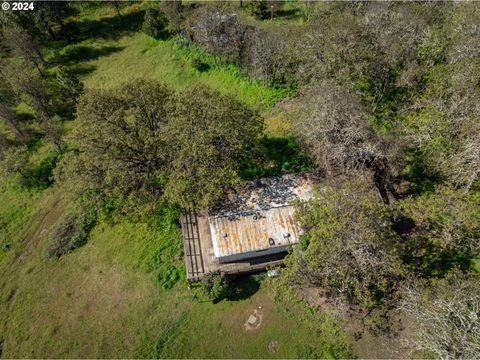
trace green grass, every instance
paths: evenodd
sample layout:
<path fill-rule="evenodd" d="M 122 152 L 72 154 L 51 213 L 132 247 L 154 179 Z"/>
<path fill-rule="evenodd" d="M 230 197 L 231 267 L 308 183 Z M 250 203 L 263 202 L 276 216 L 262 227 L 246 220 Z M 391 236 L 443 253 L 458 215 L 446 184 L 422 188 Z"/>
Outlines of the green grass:
<path fill-rule="evenodd" d="M 38 192 L 21 188 L 17 183 L 17 179 L 12 179 L 8 181 L 0 181 L 0 265 L 9 252 L 15 252 L 17 243 L 25 230 L 25 224 L 29 221 L 34 209 L 34 205 L 39 196 Z M 9 251 L 2 250 L 2 248 L 9 249 Z"/>
<path fill-rule="evenodd" d="M 139 78 L 154 79 L 162 82 L 176 90 L 182 90 L 195 84 L 205 84 L 225 94 L 234 95 L 249 105 L 262 110 L 270 107 L 289 93 L 286 89 L 271 88 L 263 86 L 261 82 L 250 78 L 244 75 L 233 65 L 219 65 L 211 66 L 208 71 L 200 72 L 191 65 L 192 59 L 203 56 L 209 61 L 213 61 L 196 49 L 181 49 L 176 43 L 174 38 L 164 41 L 157 41 L 141 33 L 122 37 L 113 47 L 110 42 L 104 43 L 94 43 L 89 45 L 98 49 L 96 53 L 110 53 L 93 60 L 86 61 L 81 65 L 86 69 L 95 69 L 90 73 L 82 77 L 87 88 L 114 88 L 133 79 Z"/>
<path fill-rule="evenodd" d="M 38 200 L 32 220 L 26 228 L 29 240 L 21 243 L 16 251 L 0 265 L 0 335 L 4 342 L 4 356 L 9 357 L 196 357 L 294 357 L 301 346 L 324 346 L 323 337 L 312 337 L 310 329 L 299 320 L 282 312 L 272 302 L 265 287 L 261 287 L 258 292 L 236 300 L 224 300 L 217 304 L 201 301 L 191 302 L 192 294 L 182 282 L 165 291 L 154 279 L 162 261 L 152 266 L 152 260 L 158 253 L 157 243 L 163 243 L 164 231 L 142 224 L 123 223 L 112 225 L 103 222 L 96 227 L 89 242 L 83 247 L 57 260 L 47 260 L 44 253 L 48 231 L 53 226 L 62 210 L 55 195 L 49 194 Z M 248 333 L 243 326 L 251 312 L 262 305 L 263 325 L 257 330 Z M 274 353 L 269 352 L 268 343 L 278 341 L 279 349 Z"/>

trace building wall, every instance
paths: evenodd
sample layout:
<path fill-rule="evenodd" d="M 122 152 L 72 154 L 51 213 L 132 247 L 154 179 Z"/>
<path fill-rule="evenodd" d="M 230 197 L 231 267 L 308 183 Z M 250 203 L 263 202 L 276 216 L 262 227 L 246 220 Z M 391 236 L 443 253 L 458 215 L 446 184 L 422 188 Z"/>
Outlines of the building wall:
<path fill-rule="evenodd" d="M 252 259 L 266 256 L 280 253 L 288 251 L 289 246 L 277 246 L 279 247 L 274 247 L 267 249 L 257 251 L 253 252 L 248 252 L 226 256 L 218 258 L 220 263 L 224 263 L 244 261 Z"/>

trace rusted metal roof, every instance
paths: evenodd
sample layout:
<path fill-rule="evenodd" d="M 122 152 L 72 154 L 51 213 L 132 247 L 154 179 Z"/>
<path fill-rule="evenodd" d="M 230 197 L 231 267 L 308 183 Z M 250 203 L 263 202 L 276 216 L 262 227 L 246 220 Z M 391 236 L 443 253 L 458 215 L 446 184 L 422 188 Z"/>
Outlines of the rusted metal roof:
<path fill-rule="evenodd" d="M 219 258 L 235 255 L 255 252 L 283 247 L 297 243 L 301 230 L 293 219 L 294 209 L 293 202 L 298 199 L 307 200 L 312 197 L 311 179 L 308 175 L 300 174 L 289 174 L 289 175 L 258 179 L 248 183 L 241 188 L 228 194 L 228 199 L 219 207 L 210 211 L 209 216 L 209 224 L 215 256 Z"/>

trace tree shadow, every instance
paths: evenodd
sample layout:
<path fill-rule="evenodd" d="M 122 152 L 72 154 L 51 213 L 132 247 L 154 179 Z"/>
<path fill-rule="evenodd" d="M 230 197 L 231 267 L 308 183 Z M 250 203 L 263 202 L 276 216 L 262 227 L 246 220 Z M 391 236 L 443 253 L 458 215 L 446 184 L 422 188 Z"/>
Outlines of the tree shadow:
<path fill-rule="evenodd" d="M 55 167 L 60 155 L 57 151 L 53 151 L 45 158 L 37 164 L 25 170 L 25 174 L 21 178 L 21 185 L 27 189 L 31 189 L 42 190 L 47 188 L 53 184 L 53 171 Z"/>
<path fill-rule="evenodd" d="M 138 31 L 143 22 L 144 14 L 144 10 L 133 12 L 121 16 L 105 17 L 98 19 L 83 20 L 76 22 L 72 22 L 68 24 L 67 32 L 70 39 L 69 43 L 81 42 L 90 39 L 117 40 L 124 36 Z"/>
<path fill-rule="evenodd" d="M 124 47 L 116 46 L 104 46 L 100 48 L 96 48 L 87 46 L 76 46 L 70 48 L 56 58 L 56 62 L 66 65 L 73 65 L 79 62 L 84 61 L 96 60 L 100 57 L 109 55 L 120 51 L 124 49 Z"/>
<path fill-rule="evenodd" d="M 424 244 L 421 255 L 415 256 L 411 254 L 405 254 L 402 258 L 404 263 L 422 277 L 427 279 L 432 278 L 442 278 L 455 268 L 459 269 L 463 271 L 467 271 L 471 269 L 476 255 L 468 252 L 453 250 L 445 250 L 433 244 Z"/>
<path fill-rule="evenodd" d="M 97 69 L 97 67 L 93 65 L 89 65 L 77 64 L 77 65 L 70 67 L 71 72 L 78 76 L 86 75 L 91 73 Z"/>
<path fill-rule="evenodd" d="M 441 180 L 440 175 L 431 171 L 422 155 L 418 151 L 412 150 L 407 150 L 406 153 L 407 166 L 406 167 L 405 176 L 406 180 L 410 182 L 413 193 L 420 194 L 428 192 L 433 192 L 436 186 Z"/>
<path fill-rule="evenodd" d="M 264 137 L 259 143 L 256 150 L 257 154 L 256 158 L 248 158 L 241 163 L 241 167 L 240 174 L 242 178 L 247 179 L 275 175 L 279 175 L 287 173 L 303 172 L 312 169 L 312 163 L 304 151 L 303 152 L 292 137 Z"/>
<path fill-rule="evenodd" d="M 292 20 L 296 19 L 300 17 L 301 13 L 299 9 L 294 8 L 292 9 L 281 9 L 276 11 L 274 17 L 275 18 L 277 19 Z"/>
<path fill-rule="evenodd" d="M 261 274 L 254 275 L 248 274 L 244 274 L 242 275 L 238 275 L 231 279 L 230 286 L 231 290 L 226 298 L 227 300 L 232 301 L 238 301 L 247 299 L 254 295 L 258 291 L 260 287 L 262 277 Z"/>

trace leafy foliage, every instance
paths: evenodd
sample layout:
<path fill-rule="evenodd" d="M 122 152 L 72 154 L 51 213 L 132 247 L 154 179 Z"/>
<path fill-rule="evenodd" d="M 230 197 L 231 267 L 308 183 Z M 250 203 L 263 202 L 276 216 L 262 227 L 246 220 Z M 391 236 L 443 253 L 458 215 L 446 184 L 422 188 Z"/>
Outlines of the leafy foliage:
<path fill-rule="evenodd" d="M 57 224 L 49 238 L 49 244 L 46 250 L 47 256 L 51 258 L 53 257 L 58 258 L 71 252 L 86 243 L 88 239 L 89 233 L 96 221 L 96 216 L 94 212 L 84 210 L 77 213 L 73 212 L 66 215 L 61 222 Z"/>
<path fill-rule="evenodd" d="M 197 86 L 182 93 L 175 104 L 174 115 L 169 127 L 169 136 L 178 149 L 172 159 L 170 175 L 166 186 L 168 199 L 185 207 L 204 207 L 212 204 L 222 193 L 226 186 L 233 186 L 239 179 L 240 164 L 241 160 L 249 156 L 251 150 L 263 128 L 263 123 L 256 113 L 234 99 L 221 95 L 202 86 Z"/>
<path fill-rule="evenodd" d="M 480 294 L 478 284 L 478 275 L 472 275 L 468 276 L 456 271 L 438 283 L 436 287 L 418 290 L 411 287 L 406 289 L 406 296 L 402 307 L 416 319 L 418 328 L 415 336 L 409 339 L 415 347 L 429 353 L 436 354 L 440 359 L 457 358 L 466 358 L 475 357 L 480 350 Z"/>
<path fill-rule="evenodd" d="M 142 31 L 146 34 L 156 39 L 160 39 L 166 37 L 168 34 L 167 30 L 168 22 L 167 18 L 163 12 L 154 8 L 147 8 L 145 14 L 144 21 L 142 27 Z"/>
<path fill-rule="evenodd" d="M 198 87 L 176 94 L 156 82 L 138 81 L 111 92 L 93 90 L 85 93 L 80 99 L 78 107 L 79 125 L 72 134 L 79 151 L 64 157 L 56 173 L 58 178 L 71 181 L 73 188 L 79 194 L 89 193 L 101 197 L 105 201 L 109 198 L 128 200 L 132 205 L 136 202 L 142 205 L 153 206 L 161 197 L 185 207 L 205 207 L 217 199 L 226 187 L 238 182 L 239 161 L 248 155 L 252 144 L 262 129 L 262 122 L 254 112 L 235 100 L 203 87 Z"/>
<path fill-rule="evenodd" d="M 277 285 L 277 293 L 280 298 L 289 294 L 295 295 L 295 289 L 314 286 L 324 288 L 328 291 L 331 297 L 342 303 L 358 306 L 371 318 L 375 316 L 385 316 L 397 301 L 397 287 L 404 275 L 400 260 L 392 246 L 397 240 L 397 235 L 390 228 L 390 212 L 369 184 L 364 181 L 353 181 L 336 188 L 322 189 L 311 202 L 299 205 L 297 212 L 298 220 L 307 230 L 302 241 L 302 248 L 297 248 L 286 258 L 286 270 L 282 274 Z M 385 327 L 385 322 L 377 325 Z"/>
<path fill-rule="evenodd" d="M 435 192 L 417 197 L 404 199 L 399 204 L 403 215 L 415 223 L 415 229 L 411 232 L 407 232 L 404 236 L 403 246 L 404 261 L 417 271 L 430 276 L 442 276 L 454 266 L 461 266 L 465 269 L 469 269 L 471 259 L 478 255 L 480 247 L 480 204 L 477 197 L 466 194 L 462 191 L 444 187 L 439 187 Z"/>
<path fill-rule="evenodd" d="M 246 5 L 246 8 L 250 14 L 258 19 L 262 20 L 267 18 L 268 16 L 268 4 L 266 0 L 251 0 L 253 1 L 248 1 Z"/>
<path fill-rule="evenodd" d="M 217 302 L 228 296 L 230 292 L 230 288 L 228 278 L 224 276 L 217 274 L 210 274 L 203 277 L 200 285 L 200 289 L 203 294 L 213 302 Z"/>

